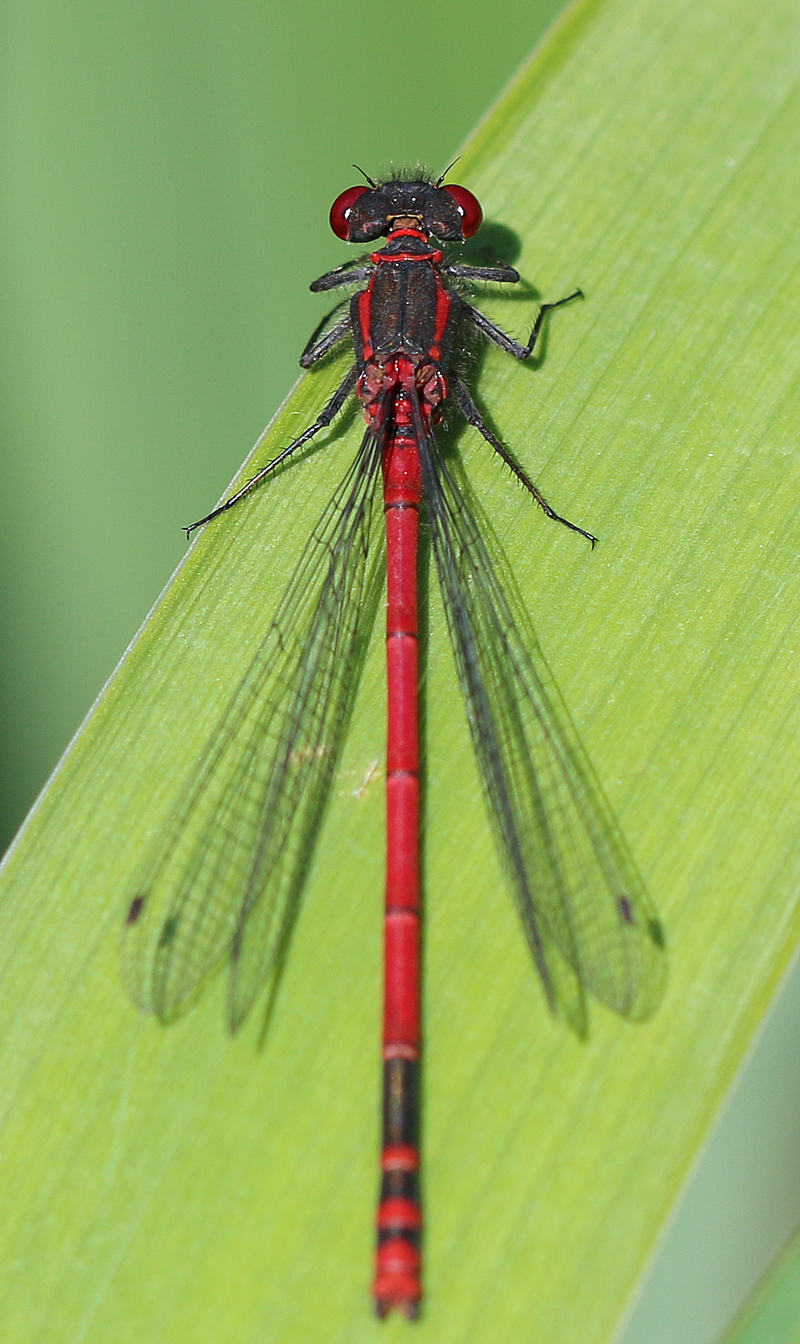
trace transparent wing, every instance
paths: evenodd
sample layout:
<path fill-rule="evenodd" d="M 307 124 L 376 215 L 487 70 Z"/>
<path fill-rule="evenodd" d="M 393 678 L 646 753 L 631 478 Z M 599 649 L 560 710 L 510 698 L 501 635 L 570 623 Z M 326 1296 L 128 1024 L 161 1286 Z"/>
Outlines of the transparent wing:
<path fill-rule="evenodd" d="M 432 439 L 423 442 L 423 479 L 435 553 L 453 645 L 496 842 L 513 889 L 524 930 L 551 1005 L 558 1005 L 578 1032 L 585 1029 L 584 991 L 588 991 L 619 1014 L 638 1021 L 652 1014 L 663 994 L 666 967 L 661 926 L 594 774 L 521 609 L 515 615 L 513 587 L 505 590 L 467 503 Z"/>
<path fill-rule="evenodd" d="M 166 1020 L 219 960 L 230 951 L 229 1017 L 232 1028 L 239 1025 L 279 958 L 327 797 L 355 682 L 354 667 L 363 624 L 365 589 L 370 581 L 368 551 L 381 448 L 370 434 L 313 532 L 264 639 L 192 775 L 139 871 L 127 917 L 122 953 L 124 982 L 136 1004 Z"/>

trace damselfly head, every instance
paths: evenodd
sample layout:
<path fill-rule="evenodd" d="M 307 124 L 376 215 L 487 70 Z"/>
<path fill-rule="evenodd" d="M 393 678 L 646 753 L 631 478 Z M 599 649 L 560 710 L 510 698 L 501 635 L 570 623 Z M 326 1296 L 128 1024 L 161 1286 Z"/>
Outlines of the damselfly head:
<path fill-rule="evenodd" d="M 366 242 L 388 234 L 398 227 L 414 227 L 443 241 L 463 241 L 477 232 L 483 217 L 481 207 L 475 196 L 465 188 L 452 184 L 441 186 L 425 180 L 403 180 L 391 179 L 372 188 L 363 185 L 349 188 L 336 199 L 330 211 L 330 226 L 337 237 L 350 242 Z"/>

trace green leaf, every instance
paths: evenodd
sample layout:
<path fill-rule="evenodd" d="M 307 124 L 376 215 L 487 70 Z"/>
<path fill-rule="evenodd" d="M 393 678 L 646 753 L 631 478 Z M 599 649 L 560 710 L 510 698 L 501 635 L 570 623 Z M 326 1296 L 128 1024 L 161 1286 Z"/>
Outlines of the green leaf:
<path fill-rule="evenodd" d="M 595 553 L 538 514 L 471 431 L 458 435 L 464 467 L 529 601 L 543 647 L 666 923 L 671 959 L 671 987 L 656 1019 L 633 1027 L 596 1007 L 588 1042 L 576 1042 L 545 1010 L 491 844 L 438 597 L 431 595 L 427 671 L 425 1066 L 426 1314 L 417 1331 L 433 1339 L 598 1344 L 613 1335 L 681 1185 L 796 944 L 798 928 L 796 629 L 800 590 L 795 529 L 800 352 L 796 250 L 800 188 L 797 10 L 785 0 L 766 8 L 735 0 L 694 7 L 671 0 L 598 0 L 571 9 L 464 149 L 458 177 L 481 197 L 498 240 L 519 239 L 519 270 L 548 299 L 581 285 L 587 301 L 552 316 L 544 366 L 529 370 L 489 349 L 478 372 L 479 395 L 499 431 L 557 508 L 601 536 Z M 355 418 L 198 541 L 70 751 L 6 863 L 3 875 L 3 1321 L 7 1339 L 283 1341 L 379 1338 L 368 1304 L 377 1139 L 383 736 L 382 646 L 376 633 L 274 1016 L 263 1044 L 256 1019 L 232 1042 L 223 1032 L 221 975 L 183 1019 L 166 1029 L 138 1016 L 120 991 L 116 945 L 133 869 L 235 686 L 312 523 L 351 454 L 360 429 Z M 335 366 L 305 379 L 274 421 L 258 464 L 307 423 L 337 379 Z M 531 324 L 530 293 L 509 299 L 486 294 L 481 306 L 515 333 Z"/>
<path fill-rule="evenodd" d="M 742 1312 L 719 1344 L 796 1344 L 800 1322 L 800 1239 L 794 1238 L 777 1263 L 765 1277 Z"/>

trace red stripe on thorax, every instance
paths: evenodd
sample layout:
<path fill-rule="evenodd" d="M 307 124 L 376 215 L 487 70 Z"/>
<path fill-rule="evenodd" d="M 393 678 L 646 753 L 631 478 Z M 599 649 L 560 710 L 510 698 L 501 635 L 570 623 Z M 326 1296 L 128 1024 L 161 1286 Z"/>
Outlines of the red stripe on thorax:
<path fill-rule="evenodd" d="M 358 314 L 360 331 L 364 348 L 363 355 L 364 363 L 372 358 L 374 351 L 371 341 L 371 294 L 372 284 L 358 295 Z"/>
<path fill-rule="evenodd" d="M 445 332 L 452 305 L 451 297 L 442 284 L 437 274 L 436 316 L 435 320 L 434 339 L 429 353 L 432 359 L 438 361 L 441 356 L 441 342 Z"/>

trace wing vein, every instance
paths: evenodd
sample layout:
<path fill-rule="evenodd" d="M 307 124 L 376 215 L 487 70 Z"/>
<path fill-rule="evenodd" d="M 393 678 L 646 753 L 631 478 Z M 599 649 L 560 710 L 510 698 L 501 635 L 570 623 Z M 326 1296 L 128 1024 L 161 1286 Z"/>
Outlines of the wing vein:
<path fill-rule="evenodd" d="M 665 970 L 662 928 L 540 652 L 512 587 L 505 589 L 478 525 L 433 436 L 425 432 L 417 412 L 425 495 L 447 619 L 495 840 L 547 998 L 580 1033 L 586 1028 L 585 992 L 589 992 L 621 1015 L 637 1020 L 651 1015 L 663 994 Z"/>
<path fill-rule="evenodd" d="M 355 666 L 370 607 L 364 596 L 376 579 L 377 557 L 368 565 L 374 502 L 381 455 L 375 436 L 367 433 L 358 454 L 311 534 L 268 630 L 139 873 L 123 946 L 123 971 L 130 994 L 142 1008 L 168 1020 L 216 963 L 230 952 L 229 1021 L 236 1028 L 272 972 L 287 937 L 333 775 L 357 677 Z"/>

